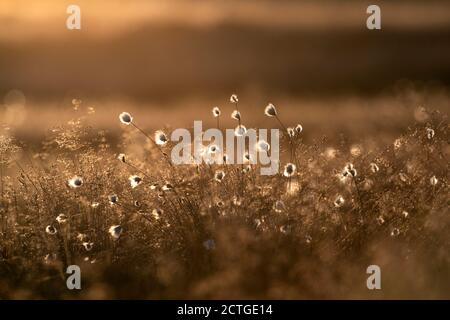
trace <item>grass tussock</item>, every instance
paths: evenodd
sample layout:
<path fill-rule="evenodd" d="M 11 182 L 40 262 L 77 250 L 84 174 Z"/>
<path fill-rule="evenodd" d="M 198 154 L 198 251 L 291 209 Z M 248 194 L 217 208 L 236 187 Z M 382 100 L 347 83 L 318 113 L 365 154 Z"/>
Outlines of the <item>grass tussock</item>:
<path fill-rule="evenodd" d="M 136 125 L 122 126 L 123 136 L 119 146 L 110 146 L 105 133 L 84 125 L 92 110 L 84 110 L 80 101 L 76 106 L 79 112 L 85 114 L 63 126 L 52 129 L 39 150 L 32 150 L 3 130 L 0 140 L 1 168 L 0 239 L 0 298 L 345 298 L 449 298 L 448 284 L 450 279 L 448 188 L 449 125 L 444 115 L 420 109 L 420 119 L 389 145 L 357 141 L 357 137 L 342 137 L 339 144 L 332 145 L 325 137 L 307 145 L 302 141 L 302 126 L 283 127 L 282 110 L 266 109 L 266 114 L 274 118 L 273 126 L 281 129 L 281 171 L 276 176 L 261 176 L 257 165 L 249 166 L 208 164 L 173 166 L 169 159 L 171 143 L 164 140 L 165 128 L 156 137 Z M 82 271 L 82 291 L 68 291 L 65 281 L 67 265 L 78 264 Z M 380 265 L 382 272 L 382 290 L 374 292 L 366 288 L 366 268 L 372 264 Z M 245 120 L 245 108 L 240 106 L 239 127 Z M 132 120 L 122 116 L 121 122 Z"/>

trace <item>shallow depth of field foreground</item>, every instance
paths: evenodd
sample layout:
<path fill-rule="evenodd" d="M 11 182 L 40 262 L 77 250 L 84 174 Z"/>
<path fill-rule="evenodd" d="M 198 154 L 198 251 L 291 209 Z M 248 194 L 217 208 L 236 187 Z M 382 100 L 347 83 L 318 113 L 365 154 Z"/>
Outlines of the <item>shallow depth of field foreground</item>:
<path fill-rule="evenodd" d="M 29 147 L 4 128 L 0 136 L 1 166 L 0 297 L 5 298 L 272 298 L 276 299 L 313 298 L 449 298 L 449 235 L 448 188 L 449 126 L 446 114 L 419 107 L 414 109 L 414 121 L 404 128 L 404 132 L 389 143 L 379 142 L 377 136 L 362 142 L 357 136 L 341 136 L 338 141 L 322 138 L 319 128 L 302 129 L 283 115 L 283 107 L 276 105 L 279 119 L 284 126 L 295 128 L 289 134 L 274 117 L 267 117 L 273 128 L 281 128 L 281 171 L 276 176 L 261 176 L 258 166 L 209 164 L 172 166 L 168 157 L 173 143 L 157 140 L 158 145 L 151 143 L 155 132 L 139 127 L 139 113 L 133 113 L 133 124 L 121 124 L 117 113 L 114 132 L 122 132 L 121 142 L 111 145 L 104 131 L 86 125 L 94 110 L 75 98 L 76 118 L 64 125 L 51 129 L 41 147 Z M 81 267 L 83 289 L 69 291 L 66 286 L 66 267 L 75 264 Z M 373 264 L 381 266 L 382 290 L 368 290 L 366 268 Z M 235 104 L 223 102 L 221 118 L 229 118 Z M 245 111 L 245 101 L 240 107 L 243 125 L 251 115 Z M 302 140 L 306 130 L 319 137 L 308 142 Z M 296 166 L 294 171 L 282 172 L 289 161 Z M 199 115 L 200 119 L 213 118 L 213 113 Z M 169 135 L 170 128 L 159 128 Z M 259 112 L 264 115 L 264 105 Z"/>

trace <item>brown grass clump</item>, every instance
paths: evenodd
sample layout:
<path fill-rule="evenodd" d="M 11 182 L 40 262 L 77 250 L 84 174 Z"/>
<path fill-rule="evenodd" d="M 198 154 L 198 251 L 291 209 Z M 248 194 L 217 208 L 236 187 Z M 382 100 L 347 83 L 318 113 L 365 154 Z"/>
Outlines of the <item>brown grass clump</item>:
<path fill-rule="evenodd" d="M 169 160 L 171 142 L 164 140 L 166 129 L 155 136 L 136 126 L 125 126 L 119 155 L 109 144 L 106 134 L 84 125 L 84 116 L 66 125 L 52 129 L 39 152 L 33 151 L 4 132 L 0 138 L 1 165 L 0 242 L 0 298 L 288 298 L 450 298 L 448 183 L 449 127 L 446 117 L 439 113 L 422 110 L 424 117 L 388 146 L 370 143 L 351 144 L 351 136 L 333 147 L 325 138 L 308 145 L 302 141 L 302 126 L 282 128 L 282 156 L 280 174 L 273 176 L 261 176 L 257 165 L 248 167 L 225 165 L 173 166 Z M 69 291 L 65 284 L 66 266 L 78 264 L 82 271 L 82 291 Z M 372 264 L 380 265 L 382 272 L 382 291 L 369 291 L 366 287 L 366 267 Z M 240 108 L 245 121 L 245 109 Z"/>

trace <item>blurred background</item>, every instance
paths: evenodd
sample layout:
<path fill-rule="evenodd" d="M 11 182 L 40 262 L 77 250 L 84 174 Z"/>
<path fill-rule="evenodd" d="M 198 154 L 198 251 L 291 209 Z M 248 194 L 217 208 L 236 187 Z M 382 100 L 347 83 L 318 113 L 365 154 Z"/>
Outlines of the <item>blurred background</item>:
<path fill-rule="evenodd" d="M 228 115 L 233 110 L 227 99 L 233 93 L 239 94 L 244 121 L 247 126 L 271 126 L 261 111 L 269 101 L 275 104 L 287 122 L 300 122 L 305 126 L 305 136 L 341 133 L 357 134 L 361 138 L 382 130 L 388 140 L 413 120 L 413 109 L 421 105 L 449 113 L 450 55 L 450 1 L 393 1 L 330 0 L 318 1 L 260 0 L 79 0 L 75 1 L 45 0 L 36 1 L 2 0 L 0 6 L 0 117 L 20 138 L 37 139 L 49 128 L 74 116 L 72 98 L 83 100 L 82 106 L 96 108 L 92 120 L 98 128 L 114 129 L 118 127 L 117 114 L 122 111 L 131 111 L 142 125 L 149 129 L 164 126 L 191 126 L 194 120 L 205 119 L 212 125 L 210 109 L 216 105 L 222 108 L 226 118 L 225 125 L 233 125 Z M 382 30 L 367 30 L 366 25 L 368 5 L 377 3 L 381 7 Z M 75 3 L 81 7 L 81 30 L 66 29 L 67 6 Z"/>

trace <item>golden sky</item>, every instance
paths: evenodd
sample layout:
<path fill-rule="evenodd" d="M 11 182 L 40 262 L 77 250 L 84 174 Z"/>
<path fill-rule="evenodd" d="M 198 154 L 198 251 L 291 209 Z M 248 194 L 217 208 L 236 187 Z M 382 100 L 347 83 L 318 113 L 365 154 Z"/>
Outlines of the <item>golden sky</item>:
<path fill-rule="evenodd" d="M 366 1 L 279 1 L 228 0 L 224 1 L 214 0 L 126 0 L 79 0 L 75 1 L 57 0 L 1 0 L 0 5 L 0 40 L 22 41 L 34 36 L 57 36 L 65 31 L 66 9 L 69 4 L 80 5 L 82 18 L 82 29 L 89 31 L 89 35 L 96 36 L 112 35 L 137 29 L 144 24 L 177 24 L 202 27 L 227 22 L 260 25 L 273 27 L 314 28 L 352 28 L 365 27 L 366 14 L 365 10 L 370 3 Z M 382 25 L 386 28 L 422 28 L 437 27 L 448 28 L 450 24 L 450 2 L 436 1 L 406 2 L 378 1 L 382 10 Z"/>

